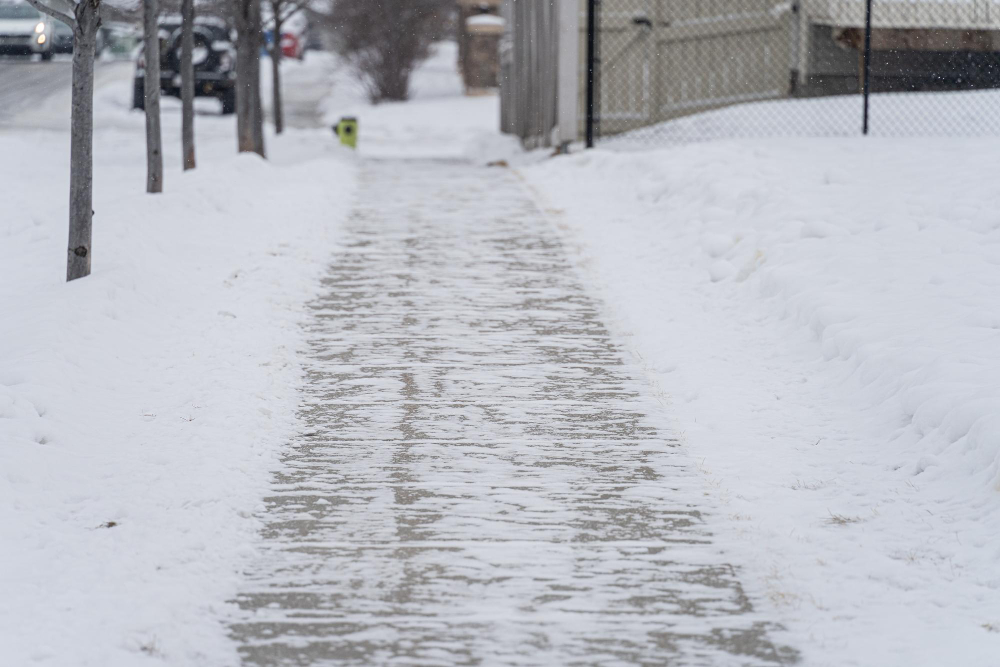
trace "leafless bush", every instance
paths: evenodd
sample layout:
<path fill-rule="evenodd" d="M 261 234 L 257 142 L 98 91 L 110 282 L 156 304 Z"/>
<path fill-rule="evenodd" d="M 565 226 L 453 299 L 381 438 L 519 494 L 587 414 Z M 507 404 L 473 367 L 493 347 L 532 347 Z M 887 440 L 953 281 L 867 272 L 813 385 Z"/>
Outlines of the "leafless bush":
<path fill-rule="evenodd" d="M 336 0 L 329 15 L 329 25 L 333 29 L 336 48 L 355 68 L 365 87 L 372 102 L 404 100 L 408 98 L 410 77 L 415 67 L 429 55 L 431 43 L 441 36 L 454 8 L 454 0 Z"/>

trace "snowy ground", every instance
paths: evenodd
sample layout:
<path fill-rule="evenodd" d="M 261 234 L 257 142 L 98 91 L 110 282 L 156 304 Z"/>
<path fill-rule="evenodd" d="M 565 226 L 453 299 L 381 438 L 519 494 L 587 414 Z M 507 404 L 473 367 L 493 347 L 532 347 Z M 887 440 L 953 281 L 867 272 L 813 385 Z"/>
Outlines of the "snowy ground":
<path fill-rule="evenodd" d="M 870 139 L 746 139 L 624 154 L 605 150 L 547 161 L 543 153 L 512 158 L 524 178 L 575 251 L 588 282 L 603 294 L 613 326 L 671 400 L 678 430 L 700 466 L 708 493 L 725 508 L 720 538 L 743 569 L 750 595 L 788 629 L 776 639 L 800 649 L 809 665 L 993 665 L 1000 649 L 996 532 L 1000 529 L 1000 396 L 995 379 L 1000 369 L 1000 317 L 995 296 L 1000 278 L 1000 196 L 991 184 L 998 139 L 884 138 Z M 498 136 L 495 101 L 459 98 L 445 50 L 419 75 L 415 102 L 360 110 L 362 155 L 510 158 L 510 144 Z M 989 132 L 992 94 L 964 96 L 876 96 L 875 133 L 897 129 L 918 136 L 929 112 L 961 107 L 965 129 Z M 815 117 L 842 118 L 849 98 L 816 101 Z M 342 95 L 327 101 L 328 120 L 353 111 Z M 684 121 L 689 125 L 713 126 L 719 115 Z"/>
<path fill-rule="evenodd" d="M 862 134 L 863 116 L 863 99 L 858 94 L 832 97 L 766 101 L 724 108 L 680 118 L 623 134 L 606 136 L 601 139 L 602 146 L 623 150 L 648 150 L 651 143 L 662 146 L 674 143 L 728 139 L 819 137 L 856 137 Z M 870 101 L 870 135 L 881 138 L 930 137 L 942 138 L 1000 137 L 1000 114 L 995 113 L 1000 100 L 1000 90 L 912 93 L 880 93 L 872 95 Z"/>
<path fill-rule="evenodd" d="M 722 540 L 743 569 L 751 595 L 788 629 L 775 638 L 801 650 L 808 665 L 995 665 L 1000 649 L 1000 549 L 994 536 L 1000 532 L 1000 311 L 1000 195 L 994 185 L 995 93 L 875 96 L 872 127 L 878 138 L 758 138 L 791 133 L 760 120 L 780 116 L 735 109 L 689 118 L 663 128 L 657 139 L 706 139 L 722 132 L 747 137 L 657 150 L 622 142 L 591 152 L 548 160 L 544 151 L 518 156 L 495 133 L 496 115 L 447 139 L 448 129 L 463 122 L 448 99 L 424 99 L 408 118 L 426 136 L 440 136 L 452 155 L 511 161 L 564 235 L 590 285 L 603 294 L 613 326 L 669 398 L 690 453 L 699 461 L 708 492 L 725 508 Z M 842 133 L 825 122 L 850 117 L 856 97 L 801 102 L 822 126 L 796 129 L 805 135 Z M 950 128 L 979 138 L 920 137 Z M 952 111 L 957 125 L 939 122 Z"/>
<path fill-rule="evenodd" d="M 131 64 L 101 66 L 98 77 L 95 175 L 94 272 L 90 278 L 65 285 L 68 89 L 52 96 L 0 127 L 0 179 L 5 208 L 0 220 L 0 450 L 0 662 L 6 665 L 219 665 L 231 663 L 234 653 L 217 618 L 222 605 L 233 596 L 239 570 L 258 527 L 252 518 L 278 451 L 294 428 L 303 303 L 313 295 L 353 191 L 353 156 L 336 146 L 328 130 L 298 130 L 268 141 L 271 161 L 235 154 L 234 119 L 221 117 L 215 100 L 198 101 L 198 170 L 180 174 L 179 104 L 164 100 L 165 195 L 145 195 L 143 115 L 129 111 Z"/>
<path fill-rule="evenodd" d="M 994 183 L 997 139 L 784 139 L 717 142 L 627 153 L 600 150 L 548 160 L 538 153 L 518 170 L 574 253 L 584 281 L 605 300 L 605 318 L 666 396 L 716 513 L 713 527 L 759 613 L 787 627 L 772 638 L 801 652 L 806 665 L 995 665 L 1000 654 L 1000 416 L 1000 309 L 1000 196 Z M 0 225 L 0 436 L 0 628 L 0 656 L 12 665 L 226 665 L 235 654 L 217 620 L 237 587 L 236 571 L 254 555 L 257 510 L 278 450 L 293 431 L 303 302 L 315 293 L 353 189 L 354 168 L 326 129 L 294 131 L 269 143 L 272 161 L 233 156 L 233 127 L 211 100 L 199 106 L 199 171 L 180 175 L 176 103 L 166 106 L 167 194 L 143 195 L 142 117 L 127 111 L 129 67 L 108 65 L 99 75 L 94 276 L 64 285 L 67 94 L 0 128 L 0 155 L 22 157 L 0 163 L 6 207 Z M 447 44 L 416 76 L 414 101 L 370 108 L 347 76 L 297 63 L 302 80 L 335 87 L 322 106 L 326 120 L 359 115 L 361 157 L 508 157 L 511 142 L 498 137 L 496 98 L 461 98 Z"/>
<path fill-rule="evenodd" d="M 1000 651 L 1000 549 L 995 537 L 1000 529 L 1000 324 L 1000 199 L 992 169 L 1000 140 L 850 140 L 788 139 L 710 143 L 637 153 L 589 152 L 527 168 L 522 172 L 579 254 L 579 263 L 604 295 L 618 330 L 670 398 L 689 451 L 702 462 L 706 484 L 727 510 L 726 539 L 744 567 L 751 595 L 765 599 L 789 631 L 779 639 L 801 649 L 809 665 L 995 665 Z"/>

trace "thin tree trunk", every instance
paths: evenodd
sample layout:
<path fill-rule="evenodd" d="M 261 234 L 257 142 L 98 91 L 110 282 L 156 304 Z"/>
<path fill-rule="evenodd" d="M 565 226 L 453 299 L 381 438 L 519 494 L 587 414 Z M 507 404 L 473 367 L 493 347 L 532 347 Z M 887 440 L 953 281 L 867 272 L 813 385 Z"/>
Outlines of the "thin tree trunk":
<path fill-rule="evenodd" d="M 72 72 L 72 115 L 68 254 L 67 269 L 67 282 L 87 276 L 91 273 L 91 251 L 93 208 L 92 203 L 93 161 L 93 86 L 97 33 L 100 23 L 100 0 L 83 0 L 75 9 L 76 23 L 73 27 L 74 45 Z"/>
<path fill-rule="evenodd" d="M 161 193 L 163 188 L 163 168 L 160 120 L 160 55 L 158 29 L 158 0 L 143 0 L 144 17 L 144 49 L 145 65 L 144 84 L 147 160 L 147 193 Z"/>
<path fill-rule="evenodd" d="M 236 56 L 237 64 L 237 87 L 236 103 L 238 152 L 250 152 L 254 151 L 251 114 L 252 106 L 252 93 L 250 87 L 252 72 L 253 43 L 250 37 L 250 20 L 249 13 L 251 0 L 234 0 L 235 9 L 234 13 L 237 32 L 237 52 Z"/>
<path fill-rule="evenodd" d="M 264 111 L 263 113 L 260 79 L 260 60 L 259 56 L 260 46 L 258 46 L 258 58 L 254 61 L 255 74 L 252 83 L 252 129 L 254 145 L 254 151 L 263 157 L 266 157 L 263 131 Z"/>
<path fill-rule="evenodd" d="M 259 87 L 260 73 L 259 60 L 261 28 L 260 0 L 234 0 L 237 35 L 237 128 L 238 150 L 242 152 L 256 152 L 264 157 L 262 125 L 260 115 L 260 92 Z"/>
<path fill-rule="evenodd" d="M 282 134 L 284 128 L 283 107 L 281 88 L 280 66 L 282 57 L 281 42 L 281 32 L 282 22 L 280 16 L 282 2 L 272 2 L 272 12 L 274 16 L 274 37 L 271 50 L 272 70 L 272 97 L 273 119 L 276 134 Z"/>
<path fill-rule="evenodd" d="M 180 70 L 182 84 L 181 88 L 182 106 L 182 138 L 183 170 L 195 169 L 194 107 L 195 81 L 193 55 L 194 0 L 182 0 L 182 28 Z"/>
<path fill-rule="evenodd" d="M 263 129 L 264 116 L 262 103 L 261 88 L 260 53 L 265 46 L 263 30 L 263 22 L 261 8 L 261 0 L 252 0 L 253 33 L 255 44 L 253 65 L 255 71 L 251 82 L 253 90 L 253 134 L 256 151 L 262 157 L 266 156 Z"/>

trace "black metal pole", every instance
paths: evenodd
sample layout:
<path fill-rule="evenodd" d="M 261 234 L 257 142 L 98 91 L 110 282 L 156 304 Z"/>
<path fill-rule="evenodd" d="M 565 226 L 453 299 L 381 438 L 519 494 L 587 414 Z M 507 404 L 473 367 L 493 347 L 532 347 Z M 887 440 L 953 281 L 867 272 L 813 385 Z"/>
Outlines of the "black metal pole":
<path fill-rule="evenodd" d="M 595 124 L 595 71 L 597 28 L 596 13 L 598 0 L 588 0 L 587 25 L 587 54 L 586 113 L 586 148 L 593 148 L 594 144 Z"/>
<path fill-rule="evenodd" d="M 871 59 L 872 19 L 872 12 L 873 0 L 866 0 L 866 19 L 864 43 L 864 71 L 863 75 L 864 79 L 863 84 L 864 109 L 863 128 L 863 135 L 868 135 L 869 131 L 869 107 L 871 83 Z"/>

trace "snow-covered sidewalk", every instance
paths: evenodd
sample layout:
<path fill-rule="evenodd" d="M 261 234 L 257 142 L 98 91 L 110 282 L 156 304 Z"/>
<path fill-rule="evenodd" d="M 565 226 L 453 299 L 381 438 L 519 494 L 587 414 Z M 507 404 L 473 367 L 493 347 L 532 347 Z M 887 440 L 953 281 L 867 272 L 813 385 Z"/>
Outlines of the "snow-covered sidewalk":
<path fill-rule="evenodd" d="M 295 427 L 304 304 L 314 293 L 353 191 L 353 162 L 326 130 L 290 132 L 282 138 L 268 137 L 270 161 L 235 154 L 234 119 L 219 116 L 215 100 L 198 101 L 197 130 L 199 168 L 185 175 L 180 173 L 178 105 L 164 100 L 165 194 L 145 195 L 143 115 L 128 111 L 131 65 L 102 67 L 98 84 L 95 172 L 94 273 L 86 279 L 65 284 L 68 92 L 58 94 L 0 133 L 0 179 L 5 199 L 0 221 L 0 603 L 0 664 L 15 666 L 225 665 L 234 663 L 233 649 L 217 619 L 235 592 L 241 565 L 259 526 L 253 519 L 278 453 Z"/>
<path fill-rule="evenodd" d="M 702 664 L 715 667 L 786 664 L 797 652 L 770 642 L 768 616 L 757 612 L 739 584 L 741 575 L 712 542 L 716 517 L 695 464 L 676 442 L 667 409 L 603 324 L 599 304 L 585 291 L 553 229 L 511 172 L 444 161 L 370 161 L 362 171 L 359 198 L 314 309 L 302 433 L 295 438 L 268 497 L 262 554 L 239 600 L 246 612 L 234 624 L 245 665 L 575 665 Z"/>

